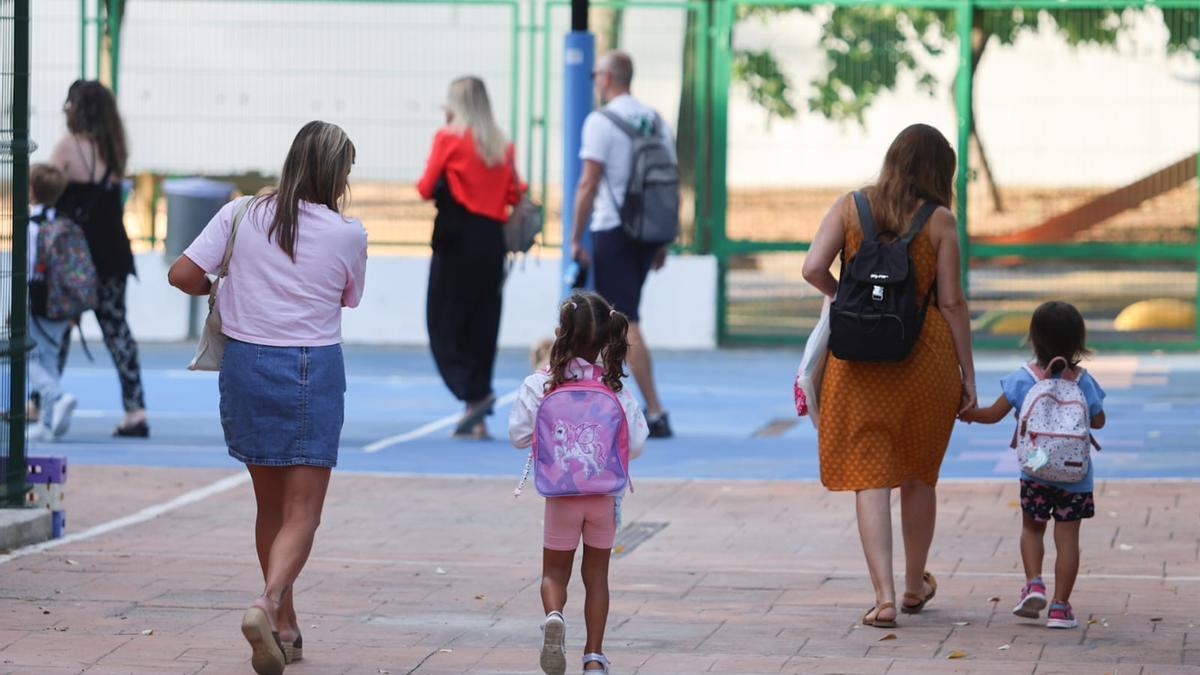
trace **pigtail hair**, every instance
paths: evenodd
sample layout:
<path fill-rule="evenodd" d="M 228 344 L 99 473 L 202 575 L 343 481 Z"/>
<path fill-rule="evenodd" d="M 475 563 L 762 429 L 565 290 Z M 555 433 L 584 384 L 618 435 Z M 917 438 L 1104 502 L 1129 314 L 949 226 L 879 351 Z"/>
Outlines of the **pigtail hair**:
<path fill-rule="evenodd" d="M 625 377 L 624 364 L 629 346 L 628 340 L 629 320 L 623 313 L 611 309 L 607 322 L 607 340 L 602 349 L 602 355 L 604 370 L 602 380 L 605 385 L 614 392 L 620 392 L 623 388 L 622 378 Z"/>
<path fill-rule="evenodd" d="M 566 381 L 567 376 L 566 372 L 568 366 L 574 357 L 574 347 L 577 340 L 577 327 L 575 317 L 578 306 L 573 297 L 560 308 L 559 330 L 551 349 L 548 368 L 550 377 L 545 385 L 544 393 L 548 394 Z"/>

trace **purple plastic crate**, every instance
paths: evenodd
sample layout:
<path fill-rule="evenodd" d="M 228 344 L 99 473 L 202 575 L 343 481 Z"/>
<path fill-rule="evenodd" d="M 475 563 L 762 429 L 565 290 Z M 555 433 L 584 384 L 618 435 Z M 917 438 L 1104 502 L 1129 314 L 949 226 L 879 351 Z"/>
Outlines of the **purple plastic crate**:
<path fill-rule="evenodd" d="M 27 457 L 27 480 L 31 483 L 37 484 L 56 483 L 65 483 L 67 476 L 67 457 L 34 457 Z"/>

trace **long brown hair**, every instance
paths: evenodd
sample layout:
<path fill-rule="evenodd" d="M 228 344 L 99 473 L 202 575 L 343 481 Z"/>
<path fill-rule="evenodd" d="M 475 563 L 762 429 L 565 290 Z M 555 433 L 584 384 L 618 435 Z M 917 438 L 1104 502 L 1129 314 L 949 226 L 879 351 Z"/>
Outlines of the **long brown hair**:
<path fill-rule="evenodd" d="M 296 136 L 285 160 L 277 188 L 268 188 L 261 192 L 257 204 L 273 199 L 275 210 L 268 231 L 268 239 L 274 239 L 284 252 L 294 261 L 296 257 L 297 228 L 301 201 L 324 205 L 335 212 L 342 213 L 345 199 L 349 193 L 348 177 L 356 156 L 355 147 L 343 129 L 333 124 L 320 121 L 312 121 L 303 126 Z"/>
<path fill-rule="evenodd" d="M 926 200 L 949 209 L 953 199 L 953 181 L 956 169 L 956 154 L 945 137 L 934 127 L 924 124 L 914 124 L 903 130 L 892 143 L 887 152 L 876 184 L 867 189 L 873 217 L 880 232 L 891 232 L 902 236 L 910 227 L 909 217 Z"/>
<path fill-rule="evenodd" d="M 112 92 L 98 81 L 76 80 L 69 88 L 64 108 L 68 130 L 73 134 L 83 136 L 93 142 L 101 159 L 114 177 L 124 177 L 128 156 L 124 127 Z"/>
<path fill-rule="evenodd" d="M 629 321 L 623 313 L 615 311 L 607 301 L 597 294 L 590 292 L 575 292 L 561 307 L 557 337 L 551 349 L 550 364 L 550 378 L 545 387 L 545 393 L 549 393 L 568 380 L 567 370 L 573 358 L 582 358 L 590 363 L 602 357 L 604 370 L 602 382 L 614 392 L 619 392 L 623 387 L 621 380 L 625 376 L 624 363 L 628 347 L 628 335 Z"/>

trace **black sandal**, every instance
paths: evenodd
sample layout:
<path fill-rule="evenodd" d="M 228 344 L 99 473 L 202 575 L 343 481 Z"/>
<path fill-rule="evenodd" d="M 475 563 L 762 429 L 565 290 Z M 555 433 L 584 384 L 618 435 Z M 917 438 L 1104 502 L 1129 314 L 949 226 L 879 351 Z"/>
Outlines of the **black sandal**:
<path fill-rule="evenodd" d="M 144 438 L 148 438 L 150 433 L 149 427 L 147 421 L 142 421 L 136 424 L 127 426 L 123 425 L 118 426 L 113 432 L 113 437 Z"/>
<path fill-rule="evenodd" d="M 473 435 L 478 424 L 483 421 L 485 417 L 492 414 L 496 398 L 494 394 L 490 394 L 477 405 L 468 410 L 459 421 L 455 430 L 452 435 L 457 438 L 470 437 Z"/>

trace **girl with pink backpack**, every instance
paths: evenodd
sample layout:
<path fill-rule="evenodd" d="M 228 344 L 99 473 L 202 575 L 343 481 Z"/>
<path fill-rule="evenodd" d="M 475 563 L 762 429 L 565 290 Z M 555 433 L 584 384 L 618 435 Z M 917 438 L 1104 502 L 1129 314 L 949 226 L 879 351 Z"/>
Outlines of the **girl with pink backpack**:
<path fill-rule="evenodd" d="M 629 320 L 596 293 L 578 292 L 563 304 L 548 367 L 526 377 L 509 417 L 509 437 L 516 448 L 532 448 L 517 495 L 532 471 L 537 492 L 545 497 L 543 572 L 541 593 L 545 615 L 540 663 L 544 674 L 563 675 L 566 669 L 566 629 L 563 611 L 575 554 L 581 537 L 584 547 L 581 573 L 586 592 L 584 607 L 586 634 L 582 672 L 608 674 L 610 664 L 602 649 L 609 604 L 608 576 L 609 560 L 620 518 L 620 504 L 627 486 L 630 490 L 629 460 L 640 455 L 650 431 L 635 398 L 622 384 Z"/>

